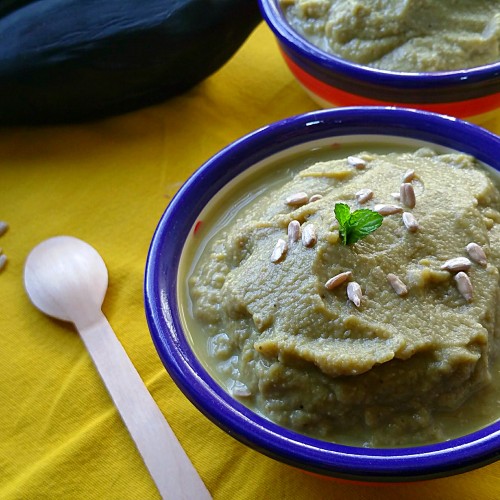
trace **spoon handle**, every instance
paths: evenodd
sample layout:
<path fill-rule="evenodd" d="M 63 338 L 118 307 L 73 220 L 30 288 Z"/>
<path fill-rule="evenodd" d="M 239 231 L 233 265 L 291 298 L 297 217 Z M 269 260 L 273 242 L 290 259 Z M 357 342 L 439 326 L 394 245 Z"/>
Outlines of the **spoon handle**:
<path fill-rule="evenodd" d="M 83 341 L 110 395 L 133 439 L 162 497 L 174 499 L 210 499 L 211 496 L 139 375 L 104 315 L 99 310 L 99 317 L 91 324 L 76 325 Z"/>

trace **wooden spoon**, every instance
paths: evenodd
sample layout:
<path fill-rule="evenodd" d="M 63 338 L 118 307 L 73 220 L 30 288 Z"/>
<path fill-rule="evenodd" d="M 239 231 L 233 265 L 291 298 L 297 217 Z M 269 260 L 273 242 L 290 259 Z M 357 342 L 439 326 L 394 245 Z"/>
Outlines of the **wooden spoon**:
<path fill-rule="evenodd" d="M 108 284 L 108 274 L 104 261 L 93 247 L 79 239 L 68 236 L 60 236 L 43 241 L 32 250 L 27 259 L 24 272 L 25 288 L 33 304 L 43 312 L 58 319 L 74 323 L 106 387 L 133 439 L 162 497 L 176 499 L 209 499 L 211 496 L 140 377 L 101 310 Z"/>

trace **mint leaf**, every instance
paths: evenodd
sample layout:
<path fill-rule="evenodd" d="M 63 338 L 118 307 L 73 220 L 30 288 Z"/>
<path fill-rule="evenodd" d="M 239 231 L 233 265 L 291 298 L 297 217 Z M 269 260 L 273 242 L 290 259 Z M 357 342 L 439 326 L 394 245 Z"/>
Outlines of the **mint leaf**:
<path fill-rule="evenodd" d="M 348 205 L 343 203 L 336 203 L 334 209 L 335 215 L 340 225 L 344 224 L 348 221 L 351 216 L 350 209 Z"/>
<path fill-rule="evenodd" d="M 348 205 L 343 203 L 336 203 L 334 209 L 335 216 L 339 224 L 339 231 L 342 238 L 342 242 L 347 245 L 347 232 L 345 229 L 348 223 L 351 216 L 350 209 Z"/>
<path fill-rule="evenodd" d="M 379 214 L 369 209 L 360 209 L 352 213 L 349 222 L 349 228 L 347 238 L 347 244 L 352 244 L 365 237 L 379 228 L 384 218 Z"/>
<path fill-rule="evenodd" d="M 342 239 L 342 243 L 346 245 L 355 243 L 378 229 L 382 223 L 383 217 L 379 214 L 369 209 L 360 209 L 351 213 L 349 206 L 343 203 L 337 203 L 334 208 L 335 215 L 339 224 L 339 232 Z"/>

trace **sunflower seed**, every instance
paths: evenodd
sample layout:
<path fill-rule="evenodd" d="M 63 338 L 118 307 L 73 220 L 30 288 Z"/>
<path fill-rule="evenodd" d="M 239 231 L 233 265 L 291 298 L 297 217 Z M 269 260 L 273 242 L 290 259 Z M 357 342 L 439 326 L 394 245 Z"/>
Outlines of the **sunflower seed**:
<path fill-rule="evenodd" d="M 319 200 L 323 198 L 323 196 L 319 194 L 313 194 L 309 200 L 309 203 L 311 203 Z"/>
<path fill-rule="evenodd" d="M 296 242 L 300 239 L 301 235 L 300 223 L 296 220 L 293 220 L 289 223 L 288 228 L 288 236 L 289 244 Z"/>
<path fill-rule="evenodd" d="M 450 272 L 458 272 L 465 271 L 469 270 L 471 266 L 471 262 L 468 258 L 464 257 L 458 257 L 447 260 L 441 267 L 441 269 L 446 270 Z"/>
<path fill-rule="evenodd" d="M 407 183 L 412 181 L 415 177 L 415 171 L 411 169 L 409 169 L 403 174 L 402 181 L 403 183 Z"/>
<path fill-rule="evenodd" d="M 483 266 L 487 266 L 487 260 L 486 255 L 482 247 L 476 243 L 472 242 L 465 247 L 468 253 L 472 260 Z"/>
<path fill-rule="evenodd" d="M 408 291 L 407 286 L 394 274 L 391 273 L 387 274 L 387 279 L 389 283 L 397 294 L 397 295 L 402 296 L 403 296 L 407 295 Z"/>
<path fill-rule="evenodd" d="M 403 208 L 396 205 L 395 205 L 378 204 L 374 206 L 374 211 L 378 212 L 381 215 L 385 216 L 403 212 Z"/>
<path fill-rule="evenodd" d="M 365 168 L 367 164 L 365 160 L 356 156 L 349 156 L 348 155 L 347 160 L 348 165 L 360 170 L 364 169 Z"/>
<path fill-rule="evenodd" d="M 367 188 L 364 188 L 355 193 L 355 196 L 357 200 L 360 204 L 366 203 L 368 201 L 372 198 L 374 194 L 372 190 Z"/>
<path fill-rule="evenodd" d="M 359 307 L 361 302 L 362 296 L 362 291 L 360 286 L 357 282 L 353 281 L 352 281 L 348 283 L 347 288 L 347 293 L 348 299 L 352 302 L 353 302 L 356 307 Z"/>
<path fill-rule="evenodd" d="M 274 263 L 281 261 L 284 257 L 287 251 L 288 246 L 286 241 L 285 240 L 280 238 L 277 242 L 272 253 L 271 257 L 271 261 Z"/>
<path fill-rule="evenodd" d="M 302 232 L 302 242 L 305 247 L 310 247 L 314 246 L 317 241 L 317 239 L 315 227 L 313 224 L 308 224 L 303 227 Z"/>
<path fill-rule="evenodd" d="M 7 223 L 4 221 L 0 221 L 0 235 L 1 237 L 4 233 L 5 234 L 9 227 L 8 223 Z"/>
<path fill-rule="evenodd" d="M 457 285 L 457 289 L 467 302 L 471 302 L 473 295 L 473 289 L 472 284 L 469 277 L 465 272 L 461 271 L 454 276 Z"/>
<path fill-rule="evenodd" d="M 7 256 L 5 254 L 1 254 L 0 257 L 0 273 L 3 270 L 7 262 Z"/>
<path fill-rule="evenodd" d="M 286 203 L 287 205 L 296 207 L 301 206 L 308 203 L 309 199 L 307 193 L 303 192 L 299 192 L 291 195 L 286 198 Z"/>
<path fill-rule="evenodd" d="M 400 187 L 400 201 L 406 206 L 410 208 L 414 208 L 416 203 L 415 193 L 412 183 L 403 183 Z"/>
<path fill-rule="evenodd" d="M 339 286 L 349 279 L 349 278 L 353 276 L 351 271 L 347 271 L 338 274 L 329 279 L 325 284 L 325 287 L 330 290 L 332 290 Z"/>
<path fill-rule="evenodd" d="M 409 212 L 403 212 L 402 217 L 403 222 L 406 227 L 410 232 L 414 232 L 418 230 L 419 229 L 419 225 L 417 220 L 413 214 Z"/>

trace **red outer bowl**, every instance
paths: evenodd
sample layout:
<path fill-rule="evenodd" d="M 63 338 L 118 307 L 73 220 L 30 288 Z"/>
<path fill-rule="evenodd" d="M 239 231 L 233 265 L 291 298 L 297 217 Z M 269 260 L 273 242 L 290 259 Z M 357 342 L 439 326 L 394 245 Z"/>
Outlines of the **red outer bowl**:
<path fill-rule="evenodd" d="M 263 17 L 275 35 L 284 59 L 294 76 L 315 101 L 324 107 L 339 106 L 378 105 L 408 107 L 445 114 L 476 121 L 482 121 L 500 108 L 500 61 L 480 67 L 445 72 L 411 73 L 386 71 L 355 64 L 323 51 L 309 42 L 293 29 L 287 21 L 279 5 L 279 0 L 258 0 Z"/>

